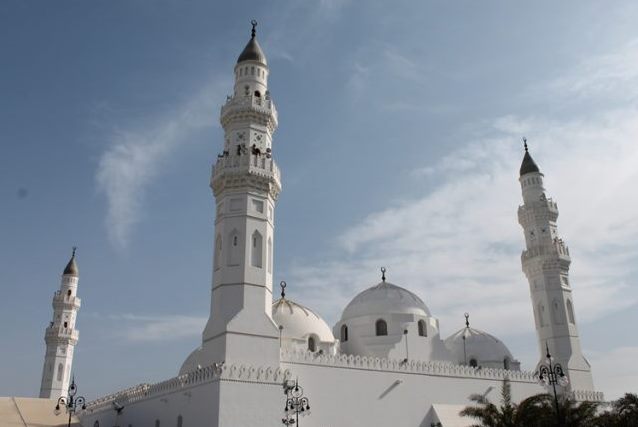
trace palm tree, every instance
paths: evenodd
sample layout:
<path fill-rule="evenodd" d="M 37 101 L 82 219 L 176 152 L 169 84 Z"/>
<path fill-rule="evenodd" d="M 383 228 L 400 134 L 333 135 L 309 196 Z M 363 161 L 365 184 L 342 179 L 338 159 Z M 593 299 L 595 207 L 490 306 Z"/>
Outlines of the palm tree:
<path fill-rule="evenodd" d="M 558 413 L 552 396 L 548 394 L 539 394 L 531 396 L 517 404 L 511 402 L 511 387 L 508 380 L 504 379 L 501 394 L 501 404 L 498 406 L 490 402 L 485 395 L 476 394 L 469 397 L 477 406 L 469 406 L 461 411 L 460 415 L 474 418 L 481 422 L 471 427 L 595 427 L 600 425 L 595 422 L 598 403 L 594 402 L 576 402 L 567 398 L 560 398 L 558 402 Z"/>
<path fill-rule="evenodd" d="M 638 395 L 631 393 L 626 393 L 624 396 L 611 403 L 611 409 L 599 415 L 596 426 L 605 427 L 638 427 Z"/>

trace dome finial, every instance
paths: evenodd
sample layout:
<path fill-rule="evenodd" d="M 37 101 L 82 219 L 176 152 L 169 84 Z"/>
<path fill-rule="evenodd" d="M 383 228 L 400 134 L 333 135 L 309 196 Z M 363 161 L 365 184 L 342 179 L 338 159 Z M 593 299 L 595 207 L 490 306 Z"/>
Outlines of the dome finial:
<path fill-rule="evenodd" d="M 258 23 L 257 22 L 254 18 L 253 20 L 251 20 L 252 29 L 251 32 L 251 37 L 254 38 L 255 38 L 256 34 L 256 27 Z"/>
<path fill-rule="evenodd" d="M 384 283 L 386 279 L 385 275 L 386 271 L 386 268 L 385 267 L 381 267 L 381 269 L 380 269 L 382 273 L 382 280 Z"/>
<path fill-rule="evenodd" d="M 75 257 L 76 252 L 77 248 L 77 246 L 73 246 L 72 249 L 72 257 Z"/>
<path fill-rule="evenodd" d="M 465 320 L 466 328 L 469 328 L 470 327 L 469 318 L 469 313 L 465 312 L 464 314 Z"/>
<path fill-rule="evenodd" d="M 524 146 L 525 152 L 528 152 L 527 138 L 525 137 L 522 138 L 522 139 L 524 143 Z"/>
<path fill-rule="evenodd" d="M 285 281 L 281 281 L 280 284 L 281 291 L 281 295 L 282 299 L 285 298 L 285 289 L 287 285 Z"/>

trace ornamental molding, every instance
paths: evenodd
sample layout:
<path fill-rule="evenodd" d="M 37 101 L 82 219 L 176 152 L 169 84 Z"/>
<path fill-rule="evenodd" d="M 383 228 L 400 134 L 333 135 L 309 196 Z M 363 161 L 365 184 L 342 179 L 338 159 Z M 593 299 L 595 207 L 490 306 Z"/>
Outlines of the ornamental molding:
<path fill-rule="evenodd" d="M 349 355 L 345 354 L 331 355 L 312 353 L 306 350 L 281 349 L 281 364 L 298 364 L 345 368 L 362 370 L 422 375 L 451 377 L 475 379 L 503 380 L 507 378 L 512 382 L 537 383 L 535 373 L 530 371 L 515 371 L 492 368 L 476 368 L 464 365 L 457 365 L 447 361 L 423 361 L 411 360 L 406 363 L 402 360 L 394 359 Z"/>
<path fill-rule="evenodd" d="M 290 371 L 277 367 L 237 365 L 227 365 L 223 363 L 218 363 L 183 374 L 158 383 L 150 384 L 146 383 L 137 385 L 115 393 L 107 395 L 87 403 L 85 413 L 93 414 L 113 409 L 113 403 L 125 406 L 136 402 L 153 399 L 161 396 L 192 388 L 198 386 L 219 381 L 226 381 L 273 385 L 281 385 L 286 380 L 293 378 Z"/>

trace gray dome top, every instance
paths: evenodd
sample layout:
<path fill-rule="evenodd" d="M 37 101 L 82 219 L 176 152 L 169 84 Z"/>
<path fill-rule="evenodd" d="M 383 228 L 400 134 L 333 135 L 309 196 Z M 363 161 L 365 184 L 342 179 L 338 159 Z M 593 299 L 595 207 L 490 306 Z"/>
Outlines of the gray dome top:
<path fill-rule="evenodd" d="M 451 352 L 456 361 L 463 361 L 465 354 L 469 358 L 477 358 L 479 362 L 499 362 L 505 359 L 514 360 L 513 356 L 504 343 L 494 336 L 486 332 L 467 326 L 453 334 L 444 341 L 445 345 Z"/>
<path fill-rule="evenodd" d="M 382 281 L 376 285 L 365 290 L 358 294 L 347 306 L 344 310 L 341 319 L 344 320 L 369 315 L 379 315 L 401 313 L 407 313 L 430 317 L 431 313 L 423 301 L 415 294 L 401 287 L 385 281 Z"/>
<path fill-rule="evenodd" d="M 252 21 L 253 28 L 252 29 L 251 38 L 242 52 L 238 58 L 237 63 L 245 61 L 256 61 L 262 63 L 263 65 L 267 65 L 266 58 L 256 38 L 256 32 L 255 27 L 258 23 L 256 21 Z"/>
<path fill-rule="evenodd" d="M 73 248 L 73 252 L 71 258 L 67 264 L 63 272 L 63 275 L 79 276 L 79 270 L 76 261 L 75 256 L 76 248 Z"/>
<path fill-rule="evenodd" d="M 539 173 L 540 171 L 537 165 L 529 153 L 527 143 L 525 138 L 524 141 L 525 153 L 520 169 L 520 176 L 530 173 Z"/>

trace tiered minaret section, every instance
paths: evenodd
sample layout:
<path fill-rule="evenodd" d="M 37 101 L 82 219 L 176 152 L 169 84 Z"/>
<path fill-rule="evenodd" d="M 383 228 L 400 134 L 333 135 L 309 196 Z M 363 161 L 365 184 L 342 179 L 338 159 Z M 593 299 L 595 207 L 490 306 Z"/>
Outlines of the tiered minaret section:
<path fill-rule="evenodd" d="M 252 37 L 239 57 L 234 69 L 235 81 L 233 93 L 222 107 L 220 121 L 224 131 L 224 147 L 212 170 L 211 185 L 216 202 L 215 238 L 211 306 L 210 316 L 203 334 L 203 363 L 228 361 L 263 364 L 268 360 L 279 363 L 278 330 L 271 316 L 275 202 L 281 190 L 280 173 L 272 157 L 272 138 L 277 126 L 277 113 L 268 89 L 269 70 L 265 56 L 257 40 L 253 21 Z"/>
<path fill-rule="evenodd" d="M 540 363 L 544 362 L 547 346 L 556 363 L 560 363 L 569 379 L 568 391 L 594 391 L 590 365 L 582 354 L 575 313 L 571 284 L 569 278 L 570 257 L 568 247 L 558 234 L 557 227 L 558 207 L 552 199 L 546 197 L 543 181 L 544 176 L 532 158 L 525 142 L 525 154 L 520 170 L 520 180 L 524 204 L 518 208 L 518 220 L 525 233 L 526 248 L 521 255 L 522 267 L 529 283 L 541 359 Z"/>
<path fill-rule="evenodd" d="M 78 312 L 82 301 L 77 296 L 77 291 L 79 276 L 74 247 L 72 256 L 65 268 L 62 275 L 60 289 L 54 293 L 52 305 L 54 311 L 52 320 L 46 330 L 45 334 L 46 350 L 40 392 L 40 398 L 58 399 L 61 395 L 66 395 L 70 382 L 74 350 L 79 338 L 79 332 L 75 327 Z"/>

